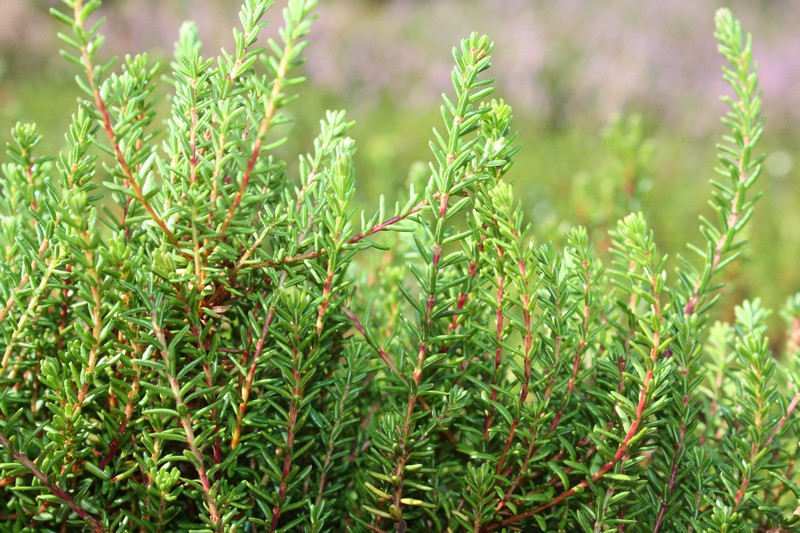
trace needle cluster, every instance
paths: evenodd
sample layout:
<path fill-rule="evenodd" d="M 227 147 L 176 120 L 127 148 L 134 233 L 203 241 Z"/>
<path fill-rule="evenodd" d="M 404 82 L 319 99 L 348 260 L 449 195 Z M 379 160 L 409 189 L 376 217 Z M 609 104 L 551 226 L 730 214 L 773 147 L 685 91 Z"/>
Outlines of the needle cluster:
<path fill-rule="evenodd" d="M 232 50 L 204 58 L 195 26 L 184 24 L 162 91 L 160 68 L 143 55 L 105 64 L 96 58 L 104 40 L 95 16 L 100 0 L 63 0 L 64 57 L 78 67 L 81 97 L 66 136 L 66 148 L 55 157 L 38 156 L 39 132 L 29 123 L 14 128 L 0 182 L 0 525 L 3 530 L 216 531 L 787 531 L 799 525 L 800 296 L 788 300 L 786 343 L 770 343 L 765 336 L 768 311 L 756 301 L 740 304 L 733 324 L 714 321 L 723 270 L 741 253 L 763 160 L 755 148 L 762 133 L 757 75 L 749 38 L 728 10 L 717 12 L 716 35 L 731 95 L 711 204 L 717 217 L 700 221 L 702 238 L 672 272 L 641 212 L 624 217 L 606 239 L 610 253 L 596 252 L 584 227 L 568 231 L 564 248 L 538 240 L 504 176 L 518 152 L 510 105 L 492 96 L 492 41 L 474 33 L 453 50 L 452 93 L 443 96 L 442 125 L 433 132 L 427 178 L 390 209 L 367 215 L 355 203 L 354 143 L 344 111 L 328 112 L 308 153 L 286 162 L 277 150 L 287 139 L 288 108 L 298 96 L 302 55 L 313 18 L 314 0 L 288 0 L 279 40 L 260 44 L 270 0 L 245 0 Z M 649 147 L 614 134 L 638 162 Z M 167 92 L 170 108 L 167 119 L 156 121 L 158 95 Z"/>

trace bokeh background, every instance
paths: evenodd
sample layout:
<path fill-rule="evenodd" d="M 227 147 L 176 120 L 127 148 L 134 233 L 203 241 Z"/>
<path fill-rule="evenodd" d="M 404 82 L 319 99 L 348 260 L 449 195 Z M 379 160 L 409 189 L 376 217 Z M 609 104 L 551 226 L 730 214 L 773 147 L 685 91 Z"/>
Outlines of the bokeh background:
<path fill-rule="evenodd" d="M 513 105 L 522 149 L 510 177 L 540 240 L 555 239 L 574 222 L 589 225 L 602 249 L 606 227 L 631 208 L 646 211 L 661 249 L 674 258 L 689 241 L 700 243 L 697 214 L 712 215 L 706 203 L 716 158 L 715 144 L 724 131 L 719 119 L 725 108 L 718 96 L 727 92 L 720 75 L 721 64 L 713 37 L 713 16 L 721 0 L 671 0 L 667 2 L 634 2 L 625 0 L 321 0 L 304 67 L 310 81 L 293 109 L 292 142 L 284 149 L 290 153 L 308 149 L 324 109 L 346 109 L 357 124 L 351 135 L 357 140 L 359 197 L 366 206 L 376 205 L 379 194 L 400 198 L 411 170 L 427 159 L 429 131 L 439 123 L 439 94 L 450 90 L 451 48 L 472 31 L 489 34 L 495 42 L 493 75 L 497 78 L 497 95 Z M 754 53 L 759 62 L 766 128 L 762 146 L 769 154 L 759 189 L 763 194 L 748 235 L 752 242 L 743 261 L 726 274 L 733 282 L 724 295 L 727 316 L 732 302 L 759 295 L 770 307 L 779 308 L 786 296 L 800 290 L 800 158 L 800 3 L 795 0 L 735 0 L 726 3 L 754 36 Z M 57 151 L 78 95 L 73 67 L 59 57 L 58 24 L 47 13 L 57 0 L 0 0 L 0 138 L 7 141 L 9 128 L 18 120 L 35 121 L 45 134 L 44 150 Z M 231 27 L 238 23 L 238 0 L 104 0 L 106 46 L 101 57 L 148 51 L 169 72 L 169 56 L 181 22 L 188 19 L 198 22 L 206 56 L 216 56 L 220 47 L 232 47 Z M 275 0 L 266 34 L 275 35 L 285 0 Z M 628 190 L 620 201 L 619 179 L 635 181 L 635 192 Z M 628 139 L 631 150 L 610 147 L 609 137 Z"/>

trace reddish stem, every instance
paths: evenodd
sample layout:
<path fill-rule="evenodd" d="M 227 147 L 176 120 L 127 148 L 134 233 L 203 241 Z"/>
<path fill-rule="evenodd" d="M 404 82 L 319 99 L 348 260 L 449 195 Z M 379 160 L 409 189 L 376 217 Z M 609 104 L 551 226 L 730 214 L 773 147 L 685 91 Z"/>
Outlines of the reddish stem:
<path fill-rule="evenodd" d="M 502 268 L 504 257 L 504 251 L 502 247 L 497 246 L 499 271 L 499 276 L 497 280 L 496 301 L 495 305 L 496 315 L 495 347 L 494 370 L 491 383 L 492 392 L 490 397 L 491 401 L 488 412 L 485 418 L 484 429 L 484 440 L 489 441 L 489 433 L 492 426 L 492 421 L 495 408 L 493 402 L 495 402 L 498 396 L 497 381 L 500 371 L 502 359 L 502 338 L 504 322 L 503 300 L 504 298 L 504 285 L 505 281 Z"/>
<path fill-rule="evenodd" d="M 647 404 L 647 392 L 654 375 L 653 368 L 658 360 L 659 350 L 661 342 L 661 333 L 659 328 L 655 328 L 651 341 L 650 366 L 646 372 L 641 388 L 635 416 L 624 439 L 619 445 L 613 458 L 605 463 L 590 479 L 585 479 L 547 502 L 539 506 L 522 513 L 517 514 L 499 522 L 487 526 L 485 531 L 493 531 L 502 527 L 506 527 L 532 516 L 557 504 L 589 486 L 603 477 L 626 456 L 631 440 L 635 437 L 642 422 Z M 657 284 L 657 274 L 652 274 L 649 279 L 654 300 L 653 307 L 653 313 L 657 319 L 657 323 L 661 326 L 661 315 L 660 296 L 656 290 Z"/>
<path fill-rule="evenodd" d="M 368 335 L 364 326 L 355 314 L 348 308 L 342 305 L 341 309 L 347 318 L 352 321 L 354 326 L 365 339 L 368 343 L 378 354 L 383 361 L 395 375 L 404 381 L 408 380 L 398 369 L 385 350 L 375 344 Z"/>
<path fill-rule="evenodd" d="M 188 408 L 183 398 L 178 380 L 167 370 L 172 366 L 169 360 L 169 348 L 163 328 L 158 324 L 156 311 L 152 308 L 151 316 L 153 331 L 160 345 L 160 350 L 164 366 L 164 372 L 175 400 L 181 423 L 189 450 L 194 455 L 197 462 L 195 466 L 202 487 L 209 513 L 209 519 L 217 528 L 221 528 L 220 516 L 212 492 L 212 487 L 207 474 L 207 470 L 204 463 L 203 454 L 196 442 L 196 438 L 193 428 L 191 417 L 188 413 Z"/>
<path fill-rule="evenodd" d="M 249 397 L 254 379 L 258 361 L 263 351 L 268 332 L 269 327 L 275 315 L 276 309 L 273 305 L 270 309 L 263 323 L 260 337 L 257 343 L 254 355 L 250 361 L 250 365 L 246 379 L 242 387 L 242 400 L 237 411 L 236 423 L 231 441 L 231 449 L 235 449 L 238 445 L 241 437 L 243 419 L 246 413 Z"/>
<path fill-rule="evenodd" d="M 302 377 L 297 367 L 299 352 L 295 347 L 293 350 L 293 363 L 294 367 L 293 372 L 294 383 L 292 389 L 292 398 L 289 411 L 286 446 L 283 450 L 284 457 L 280 483 L 279 488 L 279 499 L 272 511 L 272 517 L 269 532 L 273 533 L 277 528 L 281 514 L 281 510 L 286 498 L 286 494 L 288 478 L 291 472 L 291 468 L 293 457 L 294 442 L 296 437 L 297 422 L 298 414 L 297 405 L 302 397 L 304 391 L 300 384 Z"/>
<path fill-rule="evenodd" d="M 90 515 L 85 510 L 78 506 L 72 496 L 52 482 L 48 478 L 24 453 L 12 450 L 9 446 L 9 440 L 0 432 L 0 445 L 7 449 L 10 455 L 17 461 L 24 466 L 55 496 L 62 500 L 82 519 L 91 527 L 93 533 L 104 533 L 106 530 L 98 520 Z"/>
<path fill-rule="evenodd" d="M 290 65 L 290 61 L 293 56 L 294 40 L 288 39 L 275 74 L 270 95 L 266 106 L 246 169 L 240 183 L 240 187 L 236 194 L 218 233 L 221 239 L 224 236 L 241 202 L 259 158 L 264 140 L 271 127 L 273 119 L 279 107 L 279 101 Z"/>
<path fill-rule="evenodd" d="M 393 225 L 419 212 L 425 207 L 429 205 L 427 200 L 423 200 L 414 206 L 406 213 L 392 217 L 380 223 L 376 224 L 368 230 L 362 233 L 357 234 L 346 241 L 346 244 L 355 244 L 367 237 L 384 230 Z M 328 253 L 328 250 L 322 248 L 309 252 L 284 258 L 278 261 L 266 261 L 246 266 L 253 269 L 268 267 L 275 267 L 283 265 L 290 264 L 316 258 Z M 433 196 L 438 197 L 438 194 Z"/>

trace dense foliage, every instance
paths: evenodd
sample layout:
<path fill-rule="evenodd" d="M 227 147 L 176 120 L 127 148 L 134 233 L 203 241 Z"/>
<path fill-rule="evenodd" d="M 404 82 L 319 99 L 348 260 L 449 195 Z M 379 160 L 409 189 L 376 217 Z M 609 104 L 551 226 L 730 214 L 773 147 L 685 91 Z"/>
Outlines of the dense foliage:
<path fill-rule="evenodd" d="M 712 202 L 717 219 L 701 221 L 702 243 L 670 274 L 641 213 L 629 214 L 610 233 L 611 257 L 597 257 L 584 228 L 570 230 L 564 251 L 536 241 L 504 177 L 517 151 L 508 104 L 489 98 L 492 43 L 474 34 L 454 50 L 453 95 L 444 97 L 442 128 L 433 132 L 431 163 L 402 203 L 367 216 L 354 206 L 354 146 L 344 112 L 328 112 L 311 151 L 294 164 L 275 157 L 296 85 L 315 1 L 289 0 L 280 41 L 258 47 L 268 0 L 245 0 L 233 50 L 213 59 L 202 58 L 195 26 L 183 26 L 169 78 L 171 111 L 161 132 L 154 123 L 158 69 L 145 56 L 127 57 L 118 72 L 95 60 L 104 38 L 89 21 L 100 1 L 63 0 L 69 11 L 53 14 L 67 25 L 65 57 L 81 68 L 82 99 L 66 138 L 68 147 L 55 159 L 34 155 L 41 138 L 33 125 L 21 124 L 12 131 L 0 202 L 0 492 L 0 519 L 8 530 L 55 529 L 68 523 L 95 531 L 472 530 L 780 531 L 797 525 L 798 383 L 800 364 L 800 296 L 790 299 L 784 313 L 790 333 L 778 359 L 764 335 L 767 312 L 757 301 L 741 304 L 734 324 L 712 323 L 721 273 L 742 251 L 741 233 L 752 213 L 761 160 L 754 148 L 761 135 L 760 99 L 749 39 L 729 11 L 721 10 L 715 20 L 725 79 L 733 89 Z"/>

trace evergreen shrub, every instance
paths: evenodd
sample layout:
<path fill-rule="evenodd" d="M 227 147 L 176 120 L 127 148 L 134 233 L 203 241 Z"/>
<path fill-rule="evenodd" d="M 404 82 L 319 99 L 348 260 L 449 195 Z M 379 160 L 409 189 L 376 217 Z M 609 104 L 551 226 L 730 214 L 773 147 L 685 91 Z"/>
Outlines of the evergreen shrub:
<path fill-rule="evenodd" d="M 288 0 L 279 42 L 258 40 L 269 0 L 245 0 L 233 49 L 205 59 L 193 24 L 183 26 L 167 79 L 171 111 L 164 122 L 155 121 L 161 71 L 144 55 L 125 58 L 118 67 L 96 60 L 104 38 L 93 16 L 100 0 L 63 0 L 66 10 L 52 13 L 66 25 L 64 57 L 78 66 L 82 95 L 66 136 L 66 148 L 52 159 L 35 153 L 41 136 L 31 123 L 14 127 L 0 186 L 0 524 L 4 531 L 644 531 L 789 531 L 798 526 L 798 402 L 800 398 L 800 296 L 791 297 L 782 315 L 788 324 L 786 343 L 765 339 L 767 311 L 757 300 L 739 305 L 734 324 L 714 321 L 721 274 L 743 249 L 742 233 L 753 211 L 762 158 L 755 149 L 762 132 L 757 75 L 749 38 L 729 11 L 718 11 L 715 30 L 731 95 L 711 202 L 716 217 L 700 220 L 701 238 L 670 272 L 642 213 L 629 214 L 610 233 L 610 253 L 595 253 L 584 228 L 570 230 L 563 249 L 536 240 L 504 178 L 517 149 L 509 104 L 491 98 L 491 40 L 474 34 L 453 50 L 452 93 L 444 96 L 441 127 L 433 132 L 427 177 L 400 202 L 367 215 L 354 204 L 353 144 L 344 111 L 327 112 L 310 152 L 288 162 L 275 155 L 286 136 L 287 110 L 303 81 L 298 72 L 313 16 L 314 0 Z"/>

